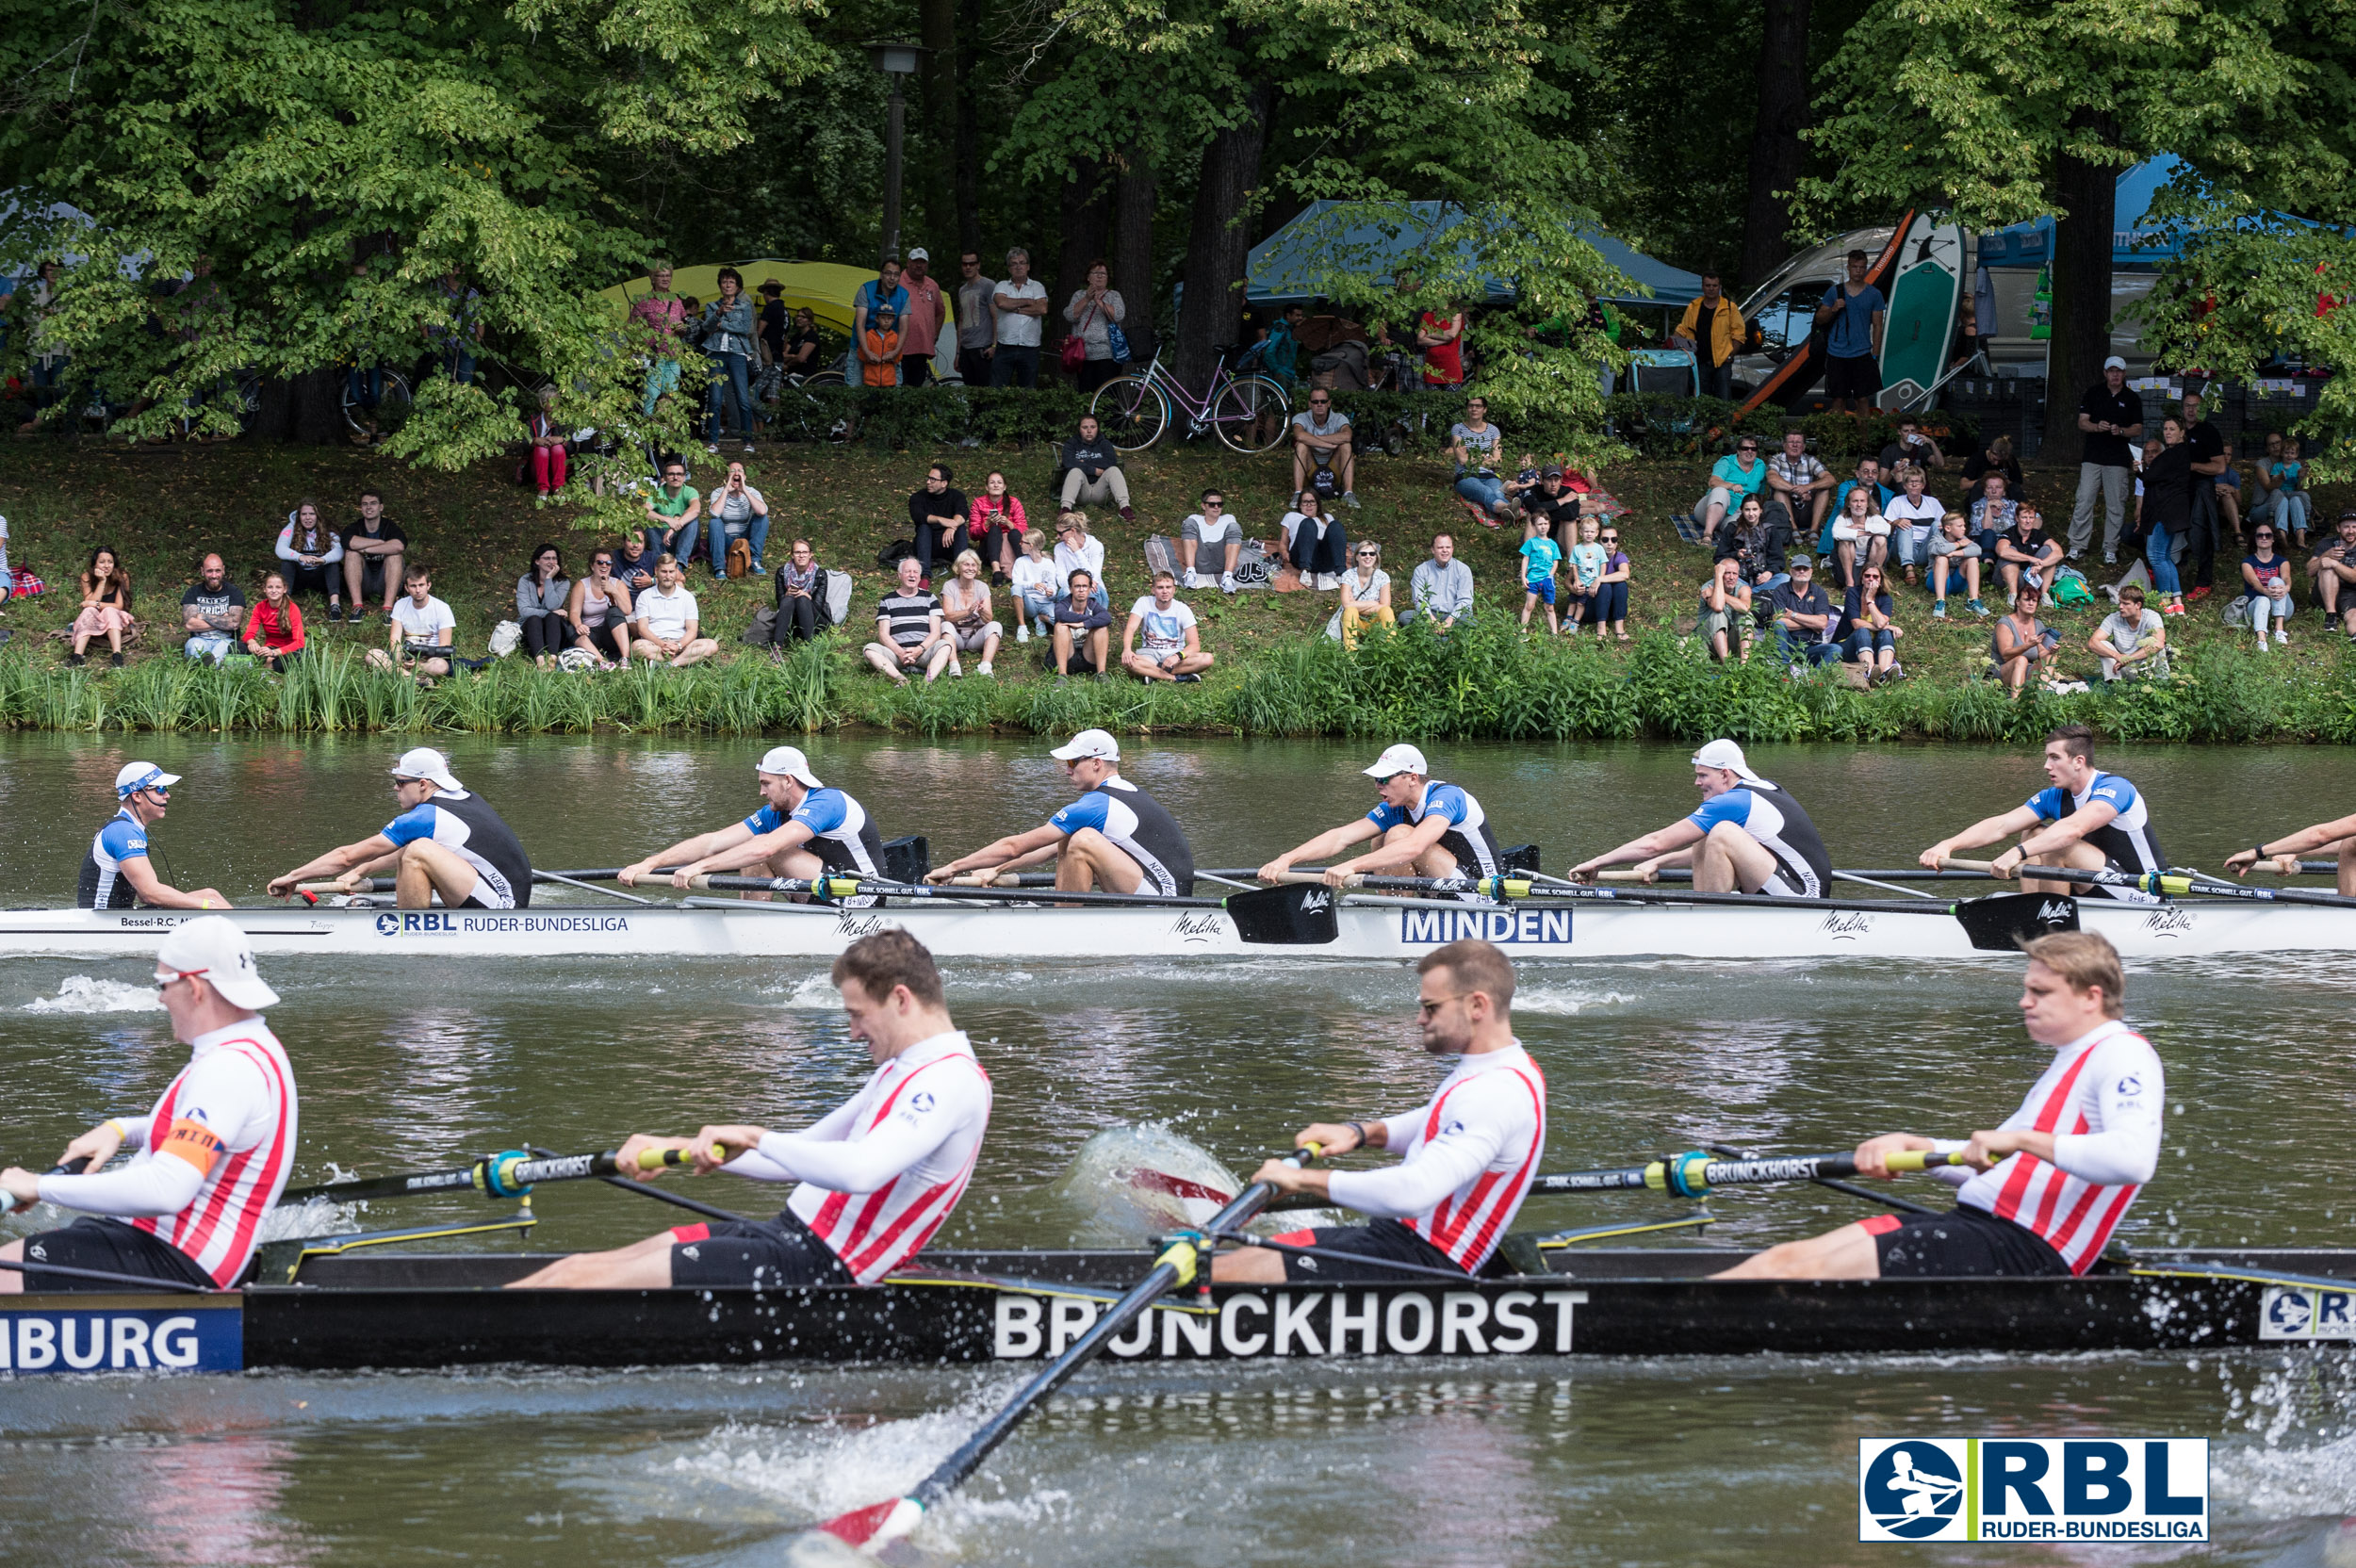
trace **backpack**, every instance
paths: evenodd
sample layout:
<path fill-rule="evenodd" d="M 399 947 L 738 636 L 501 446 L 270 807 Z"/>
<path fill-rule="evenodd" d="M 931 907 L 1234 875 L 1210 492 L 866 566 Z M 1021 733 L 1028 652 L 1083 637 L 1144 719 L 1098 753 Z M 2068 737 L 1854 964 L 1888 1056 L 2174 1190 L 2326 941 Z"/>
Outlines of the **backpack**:
<path fill-rule="evenodd" d="M 725 571 L 729 580 L 739 580 L 749 574 L 751 560 L 751 548 L 747 539 L 740 537 L 730 541 L 727 547 Z"/>
<path fill-rule="evenodd" d="M 2091 605 L 2094 601 L 2094 596 L 2086 577 L 2076 569 L 2066 566 L 2056 571 L 2051 592 L 2052 600 L 2058 607 L 2077 607 Z"/>
<path fill-rule="evenodd" d="M 914 543 L 908 540 L 895 540 L 878 551 L 876 557 L 877 565 L 887 573 L 895 572 L 899 561 L 917 556 L 917 551 Z"/>

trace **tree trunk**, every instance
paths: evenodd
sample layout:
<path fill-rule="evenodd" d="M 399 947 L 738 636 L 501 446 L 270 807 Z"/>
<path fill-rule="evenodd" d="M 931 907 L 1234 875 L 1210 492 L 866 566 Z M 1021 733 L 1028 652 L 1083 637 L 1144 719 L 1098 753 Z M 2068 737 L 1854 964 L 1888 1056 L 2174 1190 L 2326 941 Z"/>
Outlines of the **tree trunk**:
<path fill-rule="evenodd" d="M 267 381 L 258 387 L 253 433 L 260 439 L 304 445 L 337 445 L 348 439 L 340 403 L 345 379 L 334 368 L 306 371 L 290 381 Z"/>
<path fill-rule="evenodd" d="M 1132 147 L 1125 155 L 1117 187 L 1114 226 L 1110 251 L 1112 286 L 1121 292 L 1128 314 L 1122 327 L 1136 361 L 1149 360 L 1153 353 L 1154 263 L 1153 226 L 1156 197 L 1155 174 L 1140 148 Z"/>
<path fill-rule="evenodd" d="M 1739 290 L 1746 291 L 1764 281 L 1792 252 L 1787 237 L 1791 222 L 1787 203 L 1779 193 L 1794 188 L 1804 164 L 1801 134 L 1808 124 L 1809 52 L 1808 43 L 1809 0 L 1764 0 L 1764 27 L 1759 64 L 1757 118 L 1750 144 Z"/>
<path fill-rule="evenodd" d="M 925 221 L 922 229 L 904 220 L 903 255 L 910 246 L 924 246 L 932 257 L 932 276 L 946 278 L 957 277 L 953 257 L 943 257 L 946 231 L 953 217 L 959 93 L 957 47 L 958 0 L 919 0 L 919 41 L 930 51 L 918 76 L 923 152 L 916 165 L 924 171 L 920 187 Z"/>
<path fill-rule="evenodd" d="M 1274 108 L 1274 84 L 1264 80 L 1249 84 L 1236 122 L 1216 135 L 1203 153 L 1185 265 L 1185 288 L 1175 332 L 1175 370 L 1190 386 L 1207 386 L 1219 346 L 1237 341 L 1251 231 L 1247 226 L 1254 202 L 1267 125 Z"/>
<path fill-rule="evenodd" d="M 982 0 L 961 0 L 958 17 L 955 86 L 954 197 L 959 251 L 979 253 L 981 236 L 979 210 L 981 177 L 980 139 L 975 83 L 979 73 L 979 43 L 983 26 Z M 983 275 L 996 278 L 1004 272 L 984 258 Z M 943 276 L 959 276 L 955 270 L 935 261 Z"/>
<path fill-rule="evenodd" d="M 2116 202 L 2116 170 L 2063 155 L 2056 159 L 2055 192 L 2061 215 L 2054 226 L 2052 252 L 2052 330 L 2046 394 L 2045 442 L 2050 457 L 2065 460 L 2077 454 L 2082 439 L 2075 428 L 2078 395 L 2099 379 L 2102 361 L 2111 353 L 2113 231 Z M 2110 116 L 2082 113 L 2072 125 L 2110 135 Z"/>
<path fill-rule="evenodd" d="M 1072 294 L 1085 288 L 1088 263 L 1104 255 L 1109 219 L 1106 170 L 1095 158 L 1077 158 L 1062 193 L 1062 238 L 1055 282 L 1051 291 L 1043 338 L 1046 356 L 1053 357 L 1072 326 L 1063 318 L 1063 308 Z"/>

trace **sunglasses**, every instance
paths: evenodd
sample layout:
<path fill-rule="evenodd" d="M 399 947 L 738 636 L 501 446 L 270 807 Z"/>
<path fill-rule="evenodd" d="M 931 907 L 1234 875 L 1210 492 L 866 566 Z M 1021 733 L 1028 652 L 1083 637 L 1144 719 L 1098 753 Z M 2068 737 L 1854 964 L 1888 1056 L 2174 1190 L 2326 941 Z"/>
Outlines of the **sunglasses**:
<path fill-rule="evenodd" d="M 1376 551 L 1369 549 L 1365 549 L 1356 552 L 1358 557 L 1364 559 L 1374 559 L 1378 556 Z"/>

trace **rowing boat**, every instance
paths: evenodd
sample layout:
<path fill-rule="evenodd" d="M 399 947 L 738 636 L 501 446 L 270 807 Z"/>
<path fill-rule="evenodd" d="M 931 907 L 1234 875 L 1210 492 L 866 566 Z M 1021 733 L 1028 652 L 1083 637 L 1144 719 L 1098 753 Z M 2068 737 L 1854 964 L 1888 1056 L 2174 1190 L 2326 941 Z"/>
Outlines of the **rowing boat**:
<path fill-rule="evenodd" d="M 1332 942 L 1274 948 L 1245 940 L 1233 917 L 1212 899 L 1082 908 L 966 904 L 943 897 L 865 908 L 711 899 L 648 906 L 543 905 L 527 911 L 238 908 L 228 912 L 261 956 L 558 957 L 694 956 L 826 959 L 878 928 L 906 927 L 941 957 L 1054 959 L 1230 957 L 1275 952 L 1360 960 L 1410 960 L 1445 942 L 1472 936 L 1498 943 L 1519 959 L 1687 956 L 1726 959 L 1837 957 L 1964 958 L 1983 950 L 1944 901 L 1737 899 L 1711 904 L 1649 889 L 1644 894 L 1465 905 L 1430 899 L 1343 900 Z M 2206 955 L 2356 951 L 2356 910 L 2195 899 L 2142 905 L 2051 895 L 2038 907 L 2106 937 L 2129 959 Z M 148 956 L 188 913 L 157 910 L 44 909 L 0 911 L 0 955 Z"/>
<path fill-rule="evenodd" d="M 1452 1283 L 1224 1285 L 1170 1296 L 1108 1348 L 1116 1362 L 1396 1356 L 1512 1357 L 2139 1351 L 2356 1341 L 2356 1249 L 2170 1250 L 2103 1262 L 2084 1278 L 1801 1282 L 1703 1280 L 1744 1255 L 1736 1250 L 1651 1248 L 1548 1252 L 1545 1272 Z M 566 1367 L 765 1363 L 1045 1363 L 1078 1336 L 1151 1260 L 1137 1251 L 942 1251 L 880 1284 L 761 1292 L 749 1289 L 514 1292 L 495 1288 L 552 1261 L 548 1255 L 357 1253 L 311 1259 L 298 1282 L 206 1295 L 27 1296 L 0 1298 L 0 1373 L 411 1369 L 508 1364 Z"/>

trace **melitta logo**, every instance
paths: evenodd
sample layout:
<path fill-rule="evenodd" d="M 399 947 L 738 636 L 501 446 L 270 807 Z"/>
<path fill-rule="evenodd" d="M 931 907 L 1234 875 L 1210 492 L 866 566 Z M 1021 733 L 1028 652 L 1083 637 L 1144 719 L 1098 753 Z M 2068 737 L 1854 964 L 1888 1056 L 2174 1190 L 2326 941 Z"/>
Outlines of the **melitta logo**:
<path fill-rule="evenodd" d="M 1171 926 L 1170 935 L 1191 941 L 1214 939 L 1223 935 L 1225 929 L 1221 917 L 1214 912 L 1188 912 L 1178 917 Z"/>
<path fill-rule="evenodd" d="M 1914 1541 L 2199 1542 L 2209 1540 L 2208 1441 L 2200 1438 L 2054 1439 L 1859 1439 L 1859 1540 L 1870 1542 Z"/>
<path fill-rule="evenodd" d="M 2068 899 L 2048 899 L 2039 908 L 2036 918 L 2039 924 L 2059 926 L 2070 921 L 2075 915 L 2074 901 Z"/>
<path fill-rule="evenodd" d="M 1326 909 L 1332 906 L 1332 894 L 1324 890 L 1317 890 L 1305 894 L 1301 900 L 1300 906 L 1302 913 Z"/>
<path fill-rule="evenodd" d="M 1846 939 L 1871 934 L 1873 923 L 1873 915 L 1864 912 L 1837 912 L 1826 915 L 1821 929 L 1837 939 Z"/>
<path fill-rule="evenodd" d="M 2177 906 L 2167 906 L 2152 909 L 2146 917 L 2144 923 L 2147 932 L 2155 936 L 2171 937 L 2190 934 L 2194 927 L 2194 916 L 2191 911 Z"/>

